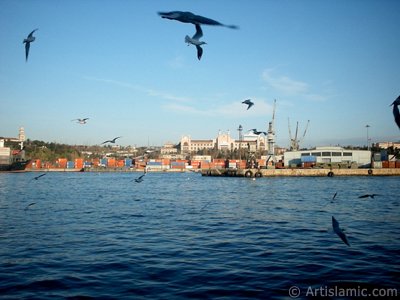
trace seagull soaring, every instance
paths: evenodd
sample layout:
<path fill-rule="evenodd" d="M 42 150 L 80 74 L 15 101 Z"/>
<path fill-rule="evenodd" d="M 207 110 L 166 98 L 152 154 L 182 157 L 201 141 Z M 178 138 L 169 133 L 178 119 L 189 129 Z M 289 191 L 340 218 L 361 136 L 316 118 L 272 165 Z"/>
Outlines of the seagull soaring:
<path fill-rule="evenodd" d="M 191 44 L 196 46 L 197 50 L 197 56 L 200 61 L 201 58 L 203 53 L 203 49 L 200 46 L 207 43 L 199 40 L 203 35 L 202 29 L 201 28 L 199 24 L 195 24 L 196 32 L 191 39 L 187 34 L 184 41 L 188 44 L 188 47 Z"/>
<path fill-rule="evenodd" d="M 176 11 L 173 11 L 169 12 L 158 12 L 159 15 L 163 18 L 164 18 L 172 20 L 176 20 L 185 23 L 191 23 L 197 25 L 195 24 L 201 25 L 199 24 L 206 25 L 211 25 L 222 26 L 227 27 L 233 29 L 238 29 L 238 26 L 234 25 L 226 25 L 219 22 L 215 20 L 198 15 L 196 15 L 190 12 Z"/>
<path fill-rule="evenodd" d="M 248 105 L 247 110 L 251 108 L 254 104 L 250 99 L 245 99 L 247 100 L 242 101 L 242 103 Z"/>
<path fill-rule="evenodd" d="M 82 118 L 84 119 L 77 118 L 79 119 L 74 119 L 70 121 L 77 121 L 77 123 L 81 124 L 85 124 L 88 122 L 86 121 L 90 119 L 88 118 Z"/>
<path fill-rule="evenodd" d="M 37 180 L 42 177 L 46 175 L 46 173 L 42 174 L 33 178 L 35 180 Z"/>
<path fill-rule="evenodd" d="M 350 244 L 347 238 L 347 237 L 344 232 L 339 226 L 339 222 L 332 216 L 332 226 L 334 231 L 341 239 L 346 245 L 350 246 Z"/>
<path fill-rule="evenodd" d="M 374 198 L 376 196 L 378 196 L 378 194 L 364 194 L 366 195 L 362 195 L 357 198 L 369 198 L 367 197 Z"/>
<path fill-rule="evenodd" d="M 139 183 L 143 181 L 144 179 L 143 178 L 146 174 L 145 172 L 144 174 L 135 179 L 134 178 L 135 182 Z"/>
<path fill-rule="evenodd" d="M 25 48 L 26 62 L 28 59 L 29 51 L 30 47 L 30 43 L 34 41 L 35 39 L 35 37 L 33 35 L 34 32 L 38 30 L 39 29 L 36 29 L 34 30 L 30 33 L 26 39 L 24 39 L 23 43 L 25 43 Z"/>
<path fill-rule="evenodd" d="M 267 135 L 267 133 L 265 132 L 258 131 L 255 129 L 251 129 L 251 132 L 252 130 L 254 134 L 258 135 L 262 134 Z"/>
<path fill-rule="evenodd" d="M 393 113 L 395 121 L 398 127 L 400 128 L 400 116 L 399 107 L 398 107 L 400 104 L 400 96 L 398 96 L 394 102 L 390 105 L 393 105 Z"/>
<path fill-rule="evenodd" d="M 115 139 L 105 141 L 102 143 L 100 144 L 111 143 L 115 143 L 118 138 L 121 138 L 121 136 L 117 137 L 113 138 Z"/>

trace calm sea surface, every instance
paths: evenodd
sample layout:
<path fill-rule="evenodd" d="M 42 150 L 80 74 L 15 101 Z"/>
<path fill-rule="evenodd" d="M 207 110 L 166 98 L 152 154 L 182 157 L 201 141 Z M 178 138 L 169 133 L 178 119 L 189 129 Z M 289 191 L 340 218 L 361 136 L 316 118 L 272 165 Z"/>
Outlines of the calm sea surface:
<path fill-rule="evenodd" d="M 49 173 L 38 180 L 32 180 L 36 173 L 9 174 L 0 173 L 0 299 L 19 299 L 98 298 L 105 299 L 291 299 L 290 295 L 304 299 L 319 295 L 334 299 L 347 298 L 334 294 L 350 289 L 369 292 L 392 293 L 395 288 L 400 298 L 400 177 L 311 177 L 260 178 L 254 181 L 247 178 L 221 178 L 203 177 L 194 173 L 165 174 L 149 173 L 141 184 L 133 181 L 140 173 Z M 332 215 L 336 218 L 347 234 L 351 247 L 346 246 L 332 230 Z M 374 199 L 359 199 L 358 196 L 367 193 L 380 194 Z M 339 192 L 335 200 L 331 201 L 335 192 Z"/>

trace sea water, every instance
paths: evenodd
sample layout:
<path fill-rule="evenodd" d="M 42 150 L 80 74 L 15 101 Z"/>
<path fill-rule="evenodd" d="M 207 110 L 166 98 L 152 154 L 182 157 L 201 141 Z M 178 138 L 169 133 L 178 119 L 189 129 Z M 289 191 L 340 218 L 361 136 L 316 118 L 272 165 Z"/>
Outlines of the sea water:
<path fill-rule="evenodd" d="M 35 181 L 36 173 L 0 173 L 0 299 L 63 299 L 67 298 L 106 299 L 281 299 L 323 297 L 342 299 L 379 293 L 389 299 L 400 295 L 400 177 L 290 177 L 249 179 L 245 178 L 204 177 L 194 173 L 148 173 L 140 184 L 133 181 L 140 173 L 88 173 L 51 172 Z M 347 236 L 351 246 L 347 246 L 332 230 L 332 215 L 336 218 Z M 357 198 L 366 193 L 379 194 L 374 198 Z"/>

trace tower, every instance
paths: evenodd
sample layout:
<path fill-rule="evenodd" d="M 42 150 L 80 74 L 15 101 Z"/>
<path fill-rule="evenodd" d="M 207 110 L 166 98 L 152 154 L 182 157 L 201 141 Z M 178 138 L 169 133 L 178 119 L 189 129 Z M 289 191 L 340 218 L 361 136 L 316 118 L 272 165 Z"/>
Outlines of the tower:
<path fill-rule="evenodd" d="M 26 139 L 25 132 L 23 127 L 20 127 L 19 130 L 18 140 L 21 142 L 24 142 Z"/>

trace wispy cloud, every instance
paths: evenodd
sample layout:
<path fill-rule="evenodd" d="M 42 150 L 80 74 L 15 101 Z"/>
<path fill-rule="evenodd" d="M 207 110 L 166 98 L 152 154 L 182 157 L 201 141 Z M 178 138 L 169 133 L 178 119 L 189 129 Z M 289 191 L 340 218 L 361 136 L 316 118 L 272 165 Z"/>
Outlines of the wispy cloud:
<path fill-rule="evenodd" d="M 190 105 L 188 104 L 184 105 L 175 103 L 171 103 L 164 105 L 164 109 L 172 112 L 189 114 L 201 116 L 214 117 L 230 117 L 234 118 L 241 117 L 253 117 L 271 115 L 272 113 L 272 105 L 268 104 L 265 100 L 258 99 L 254 100 L 255 104 L 251 109 L 247 110 L 245 105 L 241 103 L 241 99 L 235 102 L 226 103 L 209 107 L 211 106 L 203 107 L 199 107 L 194 104 Z"/>
<path fill-rule="evenodd" d="M 310 85 L 304 81 L 296 80 L 284 75 L 277 75 L 273 69 L 267 69 L 262 72 L 262 77 L 263 81 L 267 84 L 267 86 L 273 89 L 277 92 L 285 96 L 296 96 L 301 97 L 307 100 L 314 101 L 323 101 L 327 99 L 327 96 L 318 93 L 314 93 Z"/>
<path fill-rule="evenodd" d="M 86 80 L 95 81 L 117 86 L 130 89 L 146 94 L 147 96 L 156 97 L 166 100 L 169 100 L 181 102 L 189 102 L 194 100 L 188 97 L 177 96 L 171 93 L 154 89 L 144 87 L 134 84 L 130 83 L 111 79 L 98 78 L 87 76 L 82 77 Z"/>

